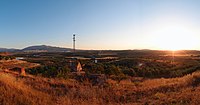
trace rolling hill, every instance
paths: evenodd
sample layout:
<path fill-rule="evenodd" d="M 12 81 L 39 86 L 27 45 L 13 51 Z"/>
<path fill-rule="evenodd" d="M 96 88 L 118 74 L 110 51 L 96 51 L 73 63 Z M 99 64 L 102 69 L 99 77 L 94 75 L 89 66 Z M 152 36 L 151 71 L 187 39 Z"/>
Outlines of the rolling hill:
<path fill-rule="evenodd" d="M 56 47 L 44 45 L 39 45 L 37 46 L 30 46 L 23 49 L 20 51 L 27 52 L 70 52 L 71 50 L 71 48 L 66 48 Z"/>
<path fill-rule="evenodd" d="M 12 49 L 4 48 L 0 48 L 0 52 L 69 52 L 73 49 L 69 48 L 65 48 L 52 46 L 42 45 L 37 45 L 35 46 L 31 46 L 21 49 Z"/>

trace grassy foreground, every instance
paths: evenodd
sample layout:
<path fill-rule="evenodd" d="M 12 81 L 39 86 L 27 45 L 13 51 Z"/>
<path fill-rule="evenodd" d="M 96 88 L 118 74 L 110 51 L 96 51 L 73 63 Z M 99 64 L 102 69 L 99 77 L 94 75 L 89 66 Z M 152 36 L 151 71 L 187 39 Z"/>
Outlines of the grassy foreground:
<path fill-rule="evenodd" d="M 183 77 L 166 79 L 162 78 L 158 79 L 140 79 L 132 78 L 125 80 L 120 81 L 120 83 L 110 79 L 109 78 L 104 86 L 92 86 L 90 82 L 87 81 L 81 82 L 71 79 L 66 80 L 62 79 L 52 79 L 40 77 L 20 77 L 9 74 L 0 71 L 0 104 L 7 105 L 68 105 L 106 105 L 104 104 L 112 105 L 123 104 L 127 105 L 142 104 L 154 104 L 158 105 L 163 104 L 163 105 L 170 104 L 176 104 L 181 105 L 186 104 L 196 104 L 200 103 L 199 96 L 200 98 L 200 85 L 199 87 L 200 79 L 200 72 L 196 72 L 192 74 L 187 75 Z"/>

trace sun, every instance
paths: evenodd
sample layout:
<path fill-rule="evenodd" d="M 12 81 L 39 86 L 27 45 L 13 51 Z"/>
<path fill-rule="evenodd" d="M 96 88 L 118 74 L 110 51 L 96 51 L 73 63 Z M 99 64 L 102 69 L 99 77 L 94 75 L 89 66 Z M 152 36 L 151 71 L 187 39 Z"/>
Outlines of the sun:
<path fill-rule="evenodd" d="M 154 30 L 151 37 L 151 42 L 156 49 L 167 50 L 174 50 L 172 51 L 181 50 L 186 50 L 195 49 L 197 47 L 199 40 L 199 38 L 195 30 L 191 28 L 183 25 L 184 24 L 170 23 L 165 23 L 167 24 L 163 24 L 159 29 Z"/>

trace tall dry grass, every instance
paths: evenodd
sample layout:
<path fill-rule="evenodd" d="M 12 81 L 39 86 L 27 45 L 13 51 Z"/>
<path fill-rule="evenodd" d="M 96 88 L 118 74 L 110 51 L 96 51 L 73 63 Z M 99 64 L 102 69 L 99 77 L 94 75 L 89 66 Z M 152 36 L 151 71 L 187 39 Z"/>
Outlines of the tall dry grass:
<path fill-rule="evenodd" d="M 125 80 L 119 82 L 113 81 L 115 80 L 108 79 L 106 84 L 103 86 L 93 86 L 89 81 L 79 82 L 75 80 L 71 79 L 66 80 L 62 79 L 54 79 L 39 77 L 18 77 L 8 74 L 0 73 L 0 104 L 5 105 L 66 105 L 86 105 L 90 104 L 95 105 L 118 105 L 125 104 L 129 105 L 140 104 L 153 104 L 157 105 L 164 104 L 162 105 L 171 104 L 192 104 L 196 105 L 200 102 L 199 98 L 200 94 L 200 85 L 199 87 L 200 79 L 200 72 L 196 72 L 194 73 L 183 77 L 166 79 L 165 78 L 155 79 L 143 79 L 129 78 Z"/>
<path fill-rule="evenodd" d="M 0 98 L 0 103 L 4 105 L 30 105 L 41 104 L 45 103 L 46 104 L 50 104 L 50 105 L 54 102 L 53 101 L 49 95 L 47 94 L 42 93 L 44 92 L 37 91 L 33 89 L 29 86 L 24 84 L 23 82 L 12 76 L 8 74 L 5 74 L 1 73 L 0 76 L 0 93 L 1 91 Z"/>

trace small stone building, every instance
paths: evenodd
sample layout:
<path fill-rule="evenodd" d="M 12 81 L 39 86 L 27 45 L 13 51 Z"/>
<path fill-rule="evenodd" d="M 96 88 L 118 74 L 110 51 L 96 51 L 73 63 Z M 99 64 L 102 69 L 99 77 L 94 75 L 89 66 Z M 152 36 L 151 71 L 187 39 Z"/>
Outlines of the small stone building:
<path fill-rule="evenodd" d="M 78 58 L 71 58 L 70 60 L 69 58 L 68 64 L 69 62 L 69 67 L 71 70 L 71 72 L 81 72 L 83 70 L 82 67 L 81 63 L 76 59 Z"/>

